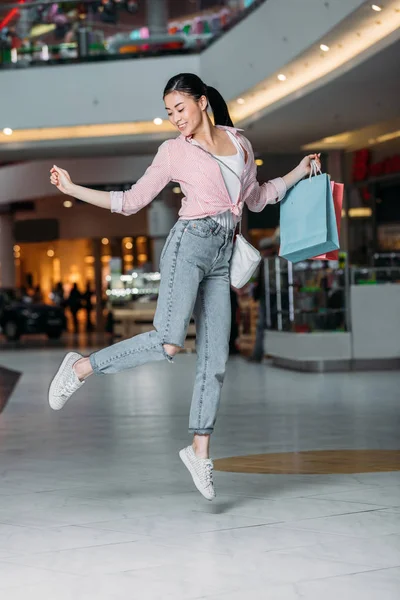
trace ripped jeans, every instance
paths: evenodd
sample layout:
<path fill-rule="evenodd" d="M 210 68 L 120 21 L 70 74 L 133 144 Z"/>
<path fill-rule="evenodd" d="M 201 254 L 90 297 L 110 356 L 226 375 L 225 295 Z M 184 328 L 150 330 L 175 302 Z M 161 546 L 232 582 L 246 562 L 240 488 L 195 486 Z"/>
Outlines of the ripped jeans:
<path fill-rule="evenodd" d="M 189 432 L 197 434 L 211 434 L 214 429 L 229 350 L 231 319 L 229 265 L 233 246 L 233 232 L 224 228 L 210 217 L 193 220 L 179 220 L 172 229 L 165 243 L 160 260 L 161 281 L 154 323 L 155 330 L 124 340 L 92 354 L 90 361 L 95 374 L 115 373 L 153 361 L 167 360 L 173 362 L 162 346 L 168 344 L 183 348 L 192 313 L 196 324 L 196 339 L 197 367 L 189 421 Z"/>

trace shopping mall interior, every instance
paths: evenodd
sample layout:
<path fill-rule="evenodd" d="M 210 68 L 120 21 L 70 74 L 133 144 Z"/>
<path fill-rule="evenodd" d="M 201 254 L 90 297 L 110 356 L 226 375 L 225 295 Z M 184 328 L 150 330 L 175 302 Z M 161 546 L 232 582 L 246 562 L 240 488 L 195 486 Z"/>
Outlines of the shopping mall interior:
<path fill-rule="evenodd" d="M 243 600 L 397 600 L 400 595 L 400 7 L 399 0 L 193 0 L 71 0 L 59 4 L 48 0 L 0 0 L 0 595 L 6 600 L 44 599 L 71 600 Z M 261 252 L 261 261 L 245 285 L 230 288 L 231 315 L 229 354 L 217 421 L 211 437 L 210 463 L 203 458 L 192 464 L 212 466 L 216 498 L 210 503 L 200 493 L 198 476 L 181 462 L 179 451 L 192 442 L 193 428 L 188 423 L 194 382 L 203 379 L 202 397 L 211 393 L 206 384 L 210 364 L 201 352 L 216 343 L 193 311 L 185 321 L 186 337 L 180 355 L 170 356 L 165 336 L 157 365 L 142 346 L 137 366 L 117 373 L 111 368 L 85 382 L 62 410 L 52 411 L 49 386 L 68 351 L 87 357 L 115 344 L 159 333 L 153 323 L 180 210 L 188 211 L 187 179 L 171 180 L 128 215 L 107 203 L 107 211 L 51 185 L 50 170 L 55 166 L 68 171 L 76 188 L 90 188 L 105 198 L 127 198 L 145 172 L 152 173 L 152 161 L 162 143 L 173 144 L 179 133 L 169 121 L 163 100 L 164 84 L 177 73 L 193 73 L 223 94 L 235 127 L 253 144 L 256 178 L 264 187 L 291 172 L 308 154 L 320 154 L 322 175 L 306 178 L 260 212 L 243 208 L 242 235 Z M 301 258 L 285 253 L 285 246 L 304 221 L 308 238 L 314 235 L 315 214 L 308 208 L 288 233 L 285 201 L 318 178 L 325 178 L 337 244 Z M 188 179 L 212 159 L 200 157 L 190 164 Z M 190 232 L 194 249 L 200 239 Z M 332 225 L 326 216 L 324 236 Z"/>

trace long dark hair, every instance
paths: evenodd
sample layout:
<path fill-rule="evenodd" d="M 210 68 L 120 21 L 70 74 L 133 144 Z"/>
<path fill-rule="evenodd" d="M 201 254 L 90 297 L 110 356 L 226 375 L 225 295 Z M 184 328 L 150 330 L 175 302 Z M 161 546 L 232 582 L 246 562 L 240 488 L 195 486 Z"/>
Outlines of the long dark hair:
<path fill-rule="evenodd" d="M 203 95 L 206 96 L 213 113 L 215 125 L 220 125 L 233 127 L 233 123 L 230 116 L 227 104 L 222 96 L 214 87 L 208 86 L 197 75 L 190 73 L 181 73 L 171 78 L 166 85 L 164 90 L 163 97 L 172 92 L 177 91 L 192 96 L 197 102 Z"/>

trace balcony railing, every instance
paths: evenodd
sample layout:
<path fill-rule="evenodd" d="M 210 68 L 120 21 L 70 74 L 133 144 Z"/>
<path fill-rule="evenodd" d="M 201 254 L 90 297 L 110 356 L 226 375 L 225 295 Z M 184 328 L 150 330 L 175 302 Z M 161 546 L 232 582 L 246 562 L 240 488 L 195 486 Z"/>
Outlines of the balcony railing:
<path fill-rule="evenodd" d="M 21 0 L 17 3 L 0 5 L 0 69 L 87 62 L 133 58 L 140 58 L 201 52 L 244 19 L 266 0 L 231 0 L 224 3 L 216 1 L 213 7 L 169 21 L 168 32 L 162 35 L 150 35 L 143 18 L 130 13 L 137 4 L 134 0 L 73 0 L 59 5 L 45 0 L 45 2 Z M 203 3 L 199 0 L 197 4 L 200 8 Z"/>

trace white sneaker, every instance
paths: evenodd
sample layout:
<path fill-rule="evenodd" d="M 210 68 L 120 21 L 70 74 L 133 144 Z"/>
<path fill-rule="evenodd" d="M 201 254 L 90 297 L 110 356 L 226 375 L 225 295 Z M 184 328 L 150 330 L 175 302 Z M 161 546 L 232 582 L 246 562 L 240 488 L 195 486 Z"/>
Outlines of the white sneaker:
<path fill-rule="evenodd" d="M 80 381 L 72 367 L 82 356 L 75 352 L 69 352 L 65 357 L 51 383 L 49 389 L 48 398 L 50 406 L 53 410 L 61 410 L 68 400 L 84 383 L 84 381 Z"/>
<path fill-rule="evenodd" d="M 213 464 L 212 460 L 199 458 L 196 456 L 192 446 L 188 446 L 187 448 L 183 449 L 179 452 L 179 456 L 191 474 L 195 484 L 200 493 L 208 500 L 213 500 L 216 496 L 213 481 Z"/>

